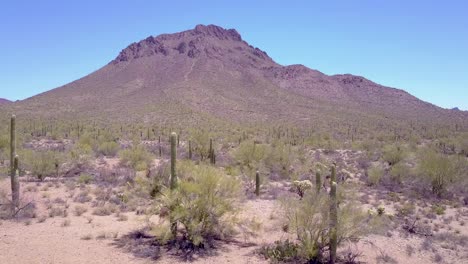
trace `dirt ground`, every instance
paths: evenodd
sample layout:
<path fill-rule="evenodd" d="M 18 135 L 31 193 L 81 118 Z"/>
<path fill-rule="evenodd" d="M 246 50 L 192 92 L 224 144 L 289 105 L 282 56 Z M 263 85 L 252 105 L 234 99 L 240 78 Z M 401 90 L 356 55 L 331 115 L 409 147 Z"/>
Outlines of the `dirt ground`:
<path fill-rule="evenodd" d="M 25 177 L 21 183 L 24 200 L 34 201 L 36 209 L 31 218 L 11 220 L 0 220 L 0 263 L 24 264 L 29 263 L 94 263 L 98 264 L 137 263 L 178 263 L 183 260 L 171 252 L 161 252 L 161 257 L 156 260 L 152 259 L 149 251 L 144 254 L 137 254 L 126 249 L 122 238 L 147 226 L 148 221 L 153 221 L 150 216 L 133 212 L 115 213 L 105 216 L 94 215 L 92 201 L 77 202 L 75 198 L 80 190 L 71 191 L 63 181 L 54 179 L 43 182 L 27 182 Z M 358 242 L 345 245 L 339 250 L 345 252 L 349 250 L 362 253 L 357 259 L 362 263 L 468 263 L 467 245 L 456 244 L 449 236 L 444 240 L 434 240 L 432 236 L 410 234 L 400 229 L 395 229 L 381 235 L 370 235 L 363 238 Z M 260 198 L 247 199 L 243 205 L 242 216 L 256 219 L 262 226 L 255 237 L 248 238 L 240 235 L 229 242 L 221 243 L 207 256 L 194 256 L 191 263 L 270 263 L 256 252 L 261 246 L 282 239 L 291 238 L 291 235 L 282 231 L 280 218 L 279 203 L 270 192 L 264 190 Z M 433 228 L 435 234 L 455 234 L 468 236 L 468 207 L 447 207 L 443 215 L 438 215 L 421 221 Z M 362 184 L 362 196 L 367 196 L 362 207 L 371 209 L 378 205 L 385 205 L 387 214 L 394 214 L 405 196 L 393 201 L 388 199 L 389 195 L 383 194 Z M 265 189 L 273 189 L 288 193 L 287 183 L 271 182 Z M 10 180 L 4 177 L 0 182 L 0 190 L 9 193 Z M 417 205 L 414 210 L 424 215 L 429 205 Z M 62 208 L 67 213 L 50 216 L 53 207 Z M 106 166 L 118 166 L 115 159 L 99 161 Z M 90 183 L 87 188 L 92 191 L 98 187 Z M 79 214 L 75 213 L 77 207 L 83 211 Z M 358 174 L 352 172 L 352 177 L 357 178 Z"/>

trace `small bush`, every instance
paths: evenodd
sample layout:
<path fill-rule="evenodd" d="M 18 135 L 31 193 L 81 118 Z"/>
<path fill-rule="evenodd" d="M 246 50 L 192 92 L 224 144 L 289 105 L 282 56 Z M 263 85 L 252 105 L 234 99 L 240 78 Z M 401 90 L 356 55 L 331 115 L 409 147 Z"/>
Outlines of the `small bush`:
<path fill-rule="evenodd" d="M 287 223 L 288 230 L 296 235 L 298 243 L 297 253 L 302 262 L 319 263 L 324 260 L 324 252 L 328 251 L 329 239 L 329 196 L 325 193 L 308 192 L 302 200 L 293 199 L 289 199 L 282 201 L 282 207 Z M 341 203 L 338 213 L 338 233 L 337 235 L 339 243 L 347 240 L 359 238 L 365 231 L 365 214 L 351 202 Z"/>
<path fill-rule="evenodd" d="M 196 165 L 190 162 L 183 162 L 181 167 L 185 169 L 178 174 L 182 176 L 177 191 L 165 190 L 161 196 L 162 207 L 157 211 L 164 212 L 168 212 L 162 208 L 168 208 L 170 212 L 159 215 L 167 220 L 171 217 L 183 226 L 184 236 L 195 246 L 209 245 L 213 239 L 222 239 L 233 234 L 233 228 L 236 224 L 240 224 L 235 217 L 238 210 L 241 184 L 236 178 L 225 175 L 220 170 L 204 164 Z M 154 230 L 165 240 L 174 239 L 171 235 L 169 225 Z"/>
<path fill-rule="evenodd" d="M 74 212 L 76 216 L 80 216 L 86 212 L 87 212 L 87 208 L 83 206 L 79 205 L 77 205 L 76 207 L 75 205 Z"/>
<path fill-rule="evenodd" d="M 466 169 L 468 161 L 438 153 L 429 149 L 427 149 L 422 151 L 419 157 L 420 161 L 418 165 L 418 175 L 423 182 L 425 182 L 431 186 L 432 193 L 436 195 L 440 198 L 445 194 L 449 186 L 456 186 L 463 179 L 464 173 L 464 168 Z"/>
<path fill-rule="evenodd" d="M 25 153 L 25 164 L 26 168 L 30 170 L 32 174 L 42 181 L 47 177 L 53 176 L 57 176 L 58 172 L 58 169 L 60 165 L 59 159 L 57 153 L 50 151 L 30 151 Z"/>
<path fill-rule="evenodd" d="M 401 162 L 399 162 L 391 167 L 390 172 L 390 174 L 392 181 L 397 183 L 400 184 L 402 183 L 402 179 L 408 174 L 408 170 L 409 170 L 408 166 Z"/>
<path fill-rule="evenodd" d="M 83 191 L 82 191 L 74 197 L 73 201 L 75 202 L 82 203 L 90 202 L 92 199 L 91 195 L 90 197 L 89 195 L 89 191 L 85 191 L 87 190 Z"/>
<path fill-rule="evenodd" d="M 385 161 L 389 163 L 390 167 L 398 163 L 405 158 L 406 155 L 401 146 L 397 145 L 389 145 L 384 147 L 382 157 Z"/>
<path fill-rule="evenodd" d="M 299 247 L 296 243 L 295 243 L 288 240 L 284 241 L 277 241 L 272 245 L 267 245 L 262 247 L 258 252 L 267 259 L 269 259 L 275 262 L 285 262 L 296 263 L 300 262 L 298 251 Z"/>
<path fill-rule="evenodd" d="M 86 144 L 76 144 L 70 152 L 70 156 L 71 166 L 81 168 L 86 166 L 90 164 L 91 159 L 93 156 L 93 151 L 92 147 Z"/>
<path fill-rule="evenodd" d="M 116 206 L 110 205 L 109 204 L 101 207 L 97 207 L 93 210 L 92 214 L 94 215 L 101 216 L 108 216 L 116 212 L 117 210 Z"/>
<path fill-rule="evenodd" d="M 81 184 L 87 184 L 91 183 L 92 179 L 93 181 L 93 176 L 89 175 L 91 174 L 82 173 L 78 178 L 78 183 Z"/>
<path fill-rule="evenodd" d="M 379 185 L 381 180 L 384 175 L 384 169 L 380 166 L 373 166 L 367 171 L 368 179 L 368 184 L 372 186 L 376 186 Z"/>
<path fill-rule="evenodd" d="M 118 143 L 113 141 L 109 142 L 104 142 L 99 145 L 99 149 L 98 152 L 103 155 L 105 156 L 112 157 L 116 156 L 116 155 L 118 152 L 120 147 Z"/>
<path fill-rule="evenodd" d="M 125 166 L 132 168 L 136 171 L 142 171 L 147 169 L 150 167 L 152 160 L 152 155 L 146 150 L 144 146 L 139 145 L 133 147 L 129 149 L 121 150 L 120 155 L 121 163 Z"/>
<path fill-rule="evenodd" d="M 434 213 L 438 215 L 442 215 L 445 214 L 445 207 L 441 205 L 434 204 L 431 208 Z"/>

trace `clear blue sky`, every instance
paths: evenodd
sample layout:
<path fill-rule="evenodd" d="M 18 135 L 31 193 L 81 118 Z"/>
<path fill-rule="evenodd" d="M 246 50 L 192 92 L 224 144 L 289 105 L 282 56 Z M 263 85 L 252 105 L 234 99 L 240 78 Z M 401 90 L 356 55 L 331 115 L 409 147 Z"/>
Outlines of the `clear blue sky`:
<path fill-rule="evenodd" d="M 215 24 L 228 28 L 236 28 L 247 42 L 264 50 L 280 64 L 302 64 L 327 74 L 348 73 L 364 76 L 383 85 L 401 88 L 422 99 L 446 108 L 459 107 L 468 111 L 468 3 L 464 1 L 379 1 L 373 0 L 309 1 L 240 1 L 141 1 L 96 1 L 27 1 L 3 1 L 0 10 L 0 97 L 11 99 L 23 99 L 67 83 L 84 76 L 103 66 L 118 55 L 119 51 L 131 43 L 153 35 L 176 32 L 192 28 L 197 24 Z"/>

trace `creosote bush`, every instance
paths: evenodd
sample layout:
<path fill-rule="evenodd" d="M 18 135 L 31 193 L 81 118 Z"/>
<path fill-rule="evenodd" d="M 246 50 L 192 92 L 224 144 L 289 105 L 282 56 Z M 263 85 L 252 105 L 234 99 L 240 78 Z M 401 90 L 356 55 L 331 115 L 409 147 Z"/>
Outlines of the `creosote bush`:
<path fill-rule="evenodd" d="M 210 245 L 212 240 L 226 238 L 234 233 L 234 228 L 237 224 L 241 224 L 236 217 L 238 211 L 239 201 L 241 194 L 241 184 L 236 178 L 226 175 L 218 169 L 204 164 L 196 165 L 189 161 L 182 161 L 178 163 L 180 168 L 178 174 L 180 178 L 177 189 L 171 191 L 167 188 L 159 198 L 161 202 L 161 206 L 160 212 L 168 212 L 162 208 L 169 209 L 170 214 L 161 213 L 160 216 L 169 222 L 169 216 L 183 227 L 178 229 L 183 235 L 188 240 L 195 246 L 205 246 Z M 164 241 L 173 240 L 168 222 L 162 226 L 158 225 L 154 230 L 158 236 Z"/>

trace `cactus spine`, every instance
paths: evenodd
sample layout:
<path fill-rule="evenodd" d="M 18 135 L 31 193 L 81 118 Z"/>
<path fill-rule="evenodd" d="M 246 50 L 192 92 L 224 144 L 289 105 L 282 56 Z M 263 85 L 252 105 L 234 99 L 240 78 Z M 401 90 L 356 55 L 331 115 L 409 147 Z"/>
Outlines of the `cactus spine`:
<path fill-rule="evenodd" d="M 19 189 L 19 181 L 17 173 L 18 167 L 18 157 L 16 154 L 16 116 L 12 115 L 11 119 L 10 132 L 10 171 L 11 179 L 12 199 L 13 205 L 12 209 L 15 210 L 19 207 L 19 198 L 20 194 Z"/>
<path fill-rule="evenodd" d="M 332 166 L 330 185 L 331 186 L 330 193 L 330 225 L 329 230 L 330 228 L 329 239 L 330 243 L 329 247 L 330 253 L 330 259 L 329 264 L 335 264 L 336 260 L 337 244 L 337 234 L 338 212 L 337 199 L 336 197 L 337 191 L 336 174 L 335 169 L 335 165 Z"/>
<path fill-rule="evenodd" d="M 322 184 L 322 182 L 320 172 L 317 171 L 316 174 L 316 187 L 317 193 L 320 193 L 321 188 Z"/>
<path fill-rule="evenodd" d="M 260 177 L 258 169 L 256 172 L 256 186 L 255 193 L 257 197 L 260 195 Z"/>

